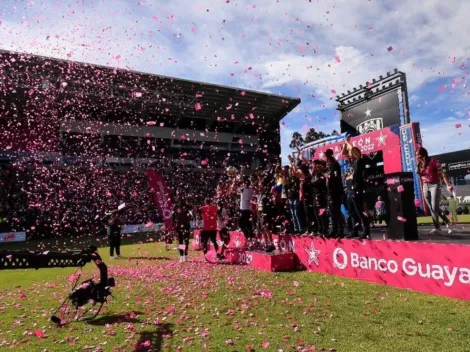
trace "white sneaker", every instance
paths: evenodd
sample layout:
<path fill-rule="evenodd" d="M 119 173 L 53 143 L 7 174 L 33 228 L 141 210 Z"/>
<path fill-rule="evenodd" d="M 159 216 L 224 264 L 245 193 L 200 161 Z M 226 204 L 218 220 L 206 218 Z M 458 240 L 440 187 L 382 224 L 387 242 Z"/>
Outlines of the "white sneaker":
<path fill-rule="evenodd" d="M 447 229 L 449 235 L 453 233 L 454 231 L 453 227 L 451 227 L 453 226 L 448 224 L 446 225 Z"/>
<path fill-rule="evenodd" d="M 183 262 L 187 262 L 187 256 L 183 256 Z"/>
<path fill-rule="evenodd" d="M 184 262 L 184 258 L 185 257 L 181 256 L 179 258 L 179 263 L 180 263 Z"/>
<path fill-rule="evenodd" d="M 442 234 L 440 229 L 434 229 L 430 231 L 429 234 L 430 235 L 440 235 Z"/>

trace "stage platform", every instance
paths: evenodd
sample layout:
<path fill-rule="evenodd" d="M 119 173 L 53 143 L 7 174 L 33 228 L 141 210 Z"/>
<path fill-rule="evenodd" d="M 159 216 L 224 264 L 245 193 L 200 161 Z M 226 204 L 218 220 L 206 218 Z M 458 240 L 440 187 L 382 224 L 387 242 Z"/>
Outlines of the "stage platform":
<path fill-rule="evenodd" d="M 283 257 L 287 267 L 356 279 L 407 289 L 455 298 L 470 300 L 470 263 L 468 259 L 470 255 L 470 225 L 455 226 L 457 231 L 451 235 L 444 233 L 440 235 L 428 235 L 432 227 L 424 226 L 419 228 L 420 241 L 384 240 L 386 228 L 374 228 L 372 232 L 372 240 L 348 239 L 328 239 L 319 237 L 307 236 L 273 235 L 277 256 L 281 253 L 292 253 L 293 257 Z M 266 254 L 252 254 L 248 251 L 244 251 L 245 239 L 241 232 L 230 232 L 229 251 L 245 253 L 245 261 L 232 259 L 234 263 L 247 264 L 259 270 L 274 271 L 290 271 L 283 268 L 274 268 L 273 261 L 281 258 Z M 193 250 L 200 250 L 200 232 L 194 230 Z M 252 265 L 256 255 L 256 265 Z M 251 257 L 246 258 L 247 252 Z"/>
<path fill-rule="evenodd" d="M 295 253 L 277 250 L 273 252 L 269 253 L 262 251 L 255 251 L 257 250 L 250 251 L 239 248 L 228 248 L 225 252 L 226 261 L 232 264 L 247 265 L 252 267 L 258 270 L 270 272 L 285 272 L 294 271 L 298 269 L 297 259 Z"/>

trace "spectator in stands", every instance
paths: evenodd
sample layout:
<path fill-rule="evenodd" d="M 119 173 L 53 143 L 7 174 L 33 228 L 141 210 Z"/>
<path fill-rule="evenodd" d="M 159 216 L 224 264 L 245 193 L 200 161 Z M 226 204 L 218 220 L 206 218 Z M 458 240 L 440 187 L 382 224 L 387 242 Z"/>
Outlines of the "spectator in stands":
<path fill-rule="evenodd" d="M 5 210 L 3 206 L 4 205 L 0 205 L 0 233 L 7 232 L 9 231 L 8 218 Z"/>
<path fill-rule="evenodd" d="M 447 227 L 449 235 L 454 231 L 449 220 L 443 211 L 440 206 L 441 194 L 441 181 L 444 181 L 449 191 L 453 192 L 453 187 L 449 181 L 442 168 L 442 167 L 437 159 L 429 157 L 427 150 L 421 146 L 416 152 L 416 157 L 418 162 L 417 171 L 421 178 L 423 185 L 423 191 L 425 200 L 433 219 L 434 228 L 431 232 L 431 234 L 440 234 L 441 232 L 439 220 L 439 216 L 443 220 Z"/>

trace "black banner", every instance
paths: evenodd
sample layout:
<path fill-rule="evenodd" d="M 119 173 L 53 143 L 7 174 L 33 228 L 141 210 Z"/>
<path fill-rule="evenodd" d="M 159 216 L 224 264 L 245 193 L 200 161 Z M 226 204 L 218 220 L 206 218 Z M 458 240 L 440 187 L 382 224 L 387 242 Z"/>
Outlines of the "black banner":
<path fill-rule="evenodd" d="M 442 166 L 445 172 L 452 176 L 462 175 L 465 176 L 470 174 L 470 149 L 466 149 L 462 150 L 433 156 L 438 159 Z"/>
<path fill-rule="evenodd" d="M 344 111 L 341 114 L 341 133 L 347 132 L 352 135 L 364 134 L 394 125 L 400 124 L 400 110 L 399 106 L 398 89 L 362 103 Z"/>

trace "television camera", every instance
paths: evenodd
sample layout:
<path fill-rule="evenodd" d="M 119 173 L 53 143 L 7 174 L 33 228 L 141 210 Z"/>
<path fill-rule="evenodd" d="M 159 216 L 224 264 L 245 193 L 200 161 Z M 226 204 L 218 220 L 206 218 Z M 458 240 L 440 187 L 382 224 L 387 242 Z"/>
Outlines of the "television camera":
<path fill-rule="evenodd" d="M 107 265 L 102 261 L 96 246 L 91 246 L 83 250 L 53 251 L 45 251 L 45 252 L 22 250 L 0 250 L 0 270 L 13 269 L 31 269 L 77 267 L 81 268 L 86 264 L 93 261 L 100 271 L 100 279 L 97 283 L 92 279 L 85 280 L 78 285 L 81 274 L 77 275 L 72 285 L 71 291 L 66 298 L 56 310 L 51 318 L 52 322 L 61 325 L 70 320 L 92 320 L 98 315 L 104 305 L 107 301 L 108 296 L 112 296 L 111 288 L 115 286 L 115 282 L 114 278 L 108 276 Z M 93 310 L 98 305 L 97 309 Z"/>

